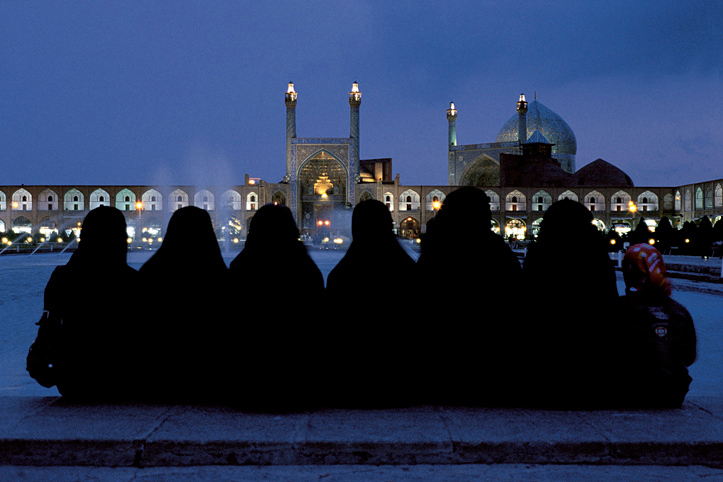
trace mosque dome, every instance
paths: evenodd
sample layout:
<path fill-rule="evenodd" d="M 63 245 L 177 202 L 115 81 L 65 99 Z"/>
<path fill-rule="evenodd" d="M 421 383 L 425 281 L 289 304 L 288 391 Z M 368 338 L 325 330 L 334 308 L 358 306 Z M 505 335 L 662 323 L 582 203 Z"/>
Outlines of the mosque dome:
<path fill-rule="evenodd" d="M 632 179 L 623 171 L 617 167 L 602 159 L 598 159 L 583 167 L 575 173 L 572 179 L 572 185 L 583 186 L 614 187 L 618 186 L 623 187 L 634 187 Z"/>
<path fill-rule="evenodd" d="M 574 133 L 568 124 L 556 113 L 536 100 L 534 100 L 528 104 L 528 110 L 526 114 L 527 134 L 528 140 L 536 130 L 552 144 L 552 157 L 558 159 L 565 170 L 572 173 L 575 169 L 575 157 L 577 149 L 576 140 Z M 515 114 L 505 123 L 497 135 L 496 142 L 512 142 L 518 140 L 519 115 Z"/>

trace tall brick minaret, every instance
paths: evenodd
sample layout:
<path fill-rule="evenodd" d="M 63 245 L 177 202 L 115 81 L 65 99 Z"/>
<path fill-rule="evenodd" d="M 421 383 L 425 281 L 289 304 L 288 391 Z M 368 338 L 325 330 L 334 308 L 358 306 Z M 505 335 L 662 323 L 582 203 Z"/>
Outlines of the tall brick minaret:
<path fill-rule="evenodd" d="M 291 140 L 296 138 L 296 115 L 295 113 L 298 95 L 295 90 L 293 82 L 289 82 L 287 90 L 285 94 L 286 116 L 286 177 L 287 181 L 292 178 L 291 155 Z"/>
<path fill-rule="evenodd" d="M 528 104 L 525 98 L 524 94 L 521 94 L 518 102 L 517 103 L 517 110 L 519 118 L 518 127 L 518 141 L 520 145 L 524 144 L 527 140 L 527 131 L 526 114 L 528 110 Z"/>
<path fill-rule="evenodd" d="M 362 94 L 359 90 L 358 84 L 355 80 L 352 85 L 352 89 L 349 93 L 350 117 L 350 135 L 352 151 L 350 154 L 350 175 L 353 176 L 353 180 L 350 180 L 350 184 L 358 182 L 359 176 L 359 109 L 361 102 L 361 98 Z"/>
<path fill-rule="evenodd" d="M 450 102 L 450 106 L 447 110 L 447 117 L 449 125 L 448 132 L 448 146 L 452 147 L 457 145 L 456 132 L 456 127 L 457 111 L 453 102 Z"/>

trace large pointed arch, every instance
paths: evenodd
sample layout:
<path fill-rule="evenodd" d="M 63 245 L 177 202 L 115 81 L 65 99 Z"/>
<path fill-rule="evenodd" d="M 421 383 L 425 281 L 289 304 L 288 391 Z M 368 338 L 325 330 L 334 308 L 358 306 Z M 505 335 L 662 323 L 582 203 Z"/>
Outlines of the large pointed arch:
<path fill-rule="evenodd" d="M 336 156 L 324 149 L 320 149 L 301 163 L 298 172 L 298 180 L 301 197 L 317 196 L 325 199 L 331 197 L 338 200 L 342 196 L 346 199 L 349 173 L 343 162 Z"/>
<path fill-rule="evenodd" d="M 500 186 L 500 163 L 485 153 L 476 158 L 463 170 L 458 184 L 461 186 L 472 186 L 479 187 Z"/>

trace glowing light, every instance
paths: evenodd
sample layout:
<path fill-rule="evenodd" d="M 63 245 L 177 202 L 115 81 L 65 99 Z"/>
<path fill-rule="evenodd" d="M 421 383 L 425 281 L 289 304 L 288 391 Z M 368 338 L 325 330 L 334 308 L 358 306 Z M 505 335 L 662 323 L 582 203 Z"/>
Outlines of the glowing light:
<path fill-rule="evenodd" d="M 287 93 L 290 94 L 294 94 L 295 92 L 294 86 L 293 82 L 289 82 L 288 84 Z"/>
<path fill-rule="evenodd" d="M 234 238 L 233 241 L 233 243 L 237 244 L 239 241 L 239 239 L 238 238 Z"/>
<path fill-rule="evenodd" d="M 329 220 L 325 220 L 324 223 L 325 226 L 329 226 L 330 225 L 330 221 Z"/>
<path fill-rule="evenodd" d="M 434 211 L 438 211 L 439 210 L 441 205 L 440 201 L 436 200 L 432 202 L 432 204 Z"/>
<path fill-rule="evenodd" d="M 28 237 L 26 240 L 27 244 L 28 243 L 32 242 L 32 237 Z"/>
<path fill-rule="evenodd" d="M 524 94 L 522 93 L 519 98 L 519 102 L 526 102 L 526 99 Z"/>
<path fill-rule="evenodd" d="M 447 115 L 449 119 L 449 120 L 453 120 L 454 117 L 455 119 L 457 115 L 457 111 L 455 107 L 454 102 L 450 102 L 450 106 L 448 110 L 447 111 Z"/>
<path fill-rule="evenodd" d="M 616 244 L 616 240 L 614 239 L 610 239 L 609 243 L 612 245 L 615 245 Z"/>
<path fill-rule="evenodd" d="M 648 240 L 648 244 L 652 245 L 651 246 L 655 244 L 655 239 L 652 238 Z"/>
<path fill-rule="evenodd" d="M 136 209 L 141 210 L 143 207 L 143 203 L 139 201 L 135 204 Z"/>
<path fill-rule="evenodd" d="M 353 83 L 351 92 L 349 93 L 350 101 L 356 102 L 360 102 L 362 93 L 359 90 L 358 84 L 355 80 Z"/>
<path fill-rule="evenodd" d="M 127 240 L 127 244 L 131 244 L 132 242 L 132 238 L 128 237 Z"/>
<path fill-rule="evenodd" d="M 629 210 L 631 213 L 635 213 L 637 211 L 637 207 L 633 201 L 628 202 Z"/>
<path fill-rule="evenodd" d="M 333 242 L 338 245 L 343 244 L 343 239 L 341 238 L 335 238 Z"/>
<path fill-rule="evenodd" d="M 63 238 L 59 237 L 58 236 L 57 241 L 58 243 L 62 243 L 63 242 Z"/>
<path fill-rule="evenodd" d="M 2 239 L 2 243 L 5 244 L 9 243 L 8 242 L 8 238 L 7 237 L 3 237 Z"/>

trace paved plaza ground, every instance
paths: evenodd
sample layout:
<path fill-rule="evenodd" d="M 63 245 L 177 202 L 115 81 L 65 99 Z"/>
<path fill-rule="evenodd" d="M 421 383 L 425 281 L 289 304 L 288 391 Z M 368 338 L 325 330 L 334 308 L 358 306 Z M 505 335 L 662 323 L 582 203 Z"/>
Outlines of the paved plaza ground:
<path fill-rule="evenodd" d="M 0 256 L 0 421 L 0 480 L 33 480 L 78 481 L 209 480 L 398 481 L 531 480 L 723 480 L 723 392 L 719 383 L 723 374 L 723 284 L 714 279 L 707 281 L 674 278 L 674 297 L 689 309 L 696 324 L 699 340 L 699 358 L 690 370 L 694 380 L 683 409 L 676 410 L 618 411 L 561 411 L 435 407 L 364 411 L 336 410 L 286 414 L 248 413 L 222 407 L 110 405 L 69 405 L 58 398 L 57 390 L 40 388 L 24 371 L 25 354 L 36 333 L 35 323 L 42 310 L 42 291 L 54 267 L 67 261 L 68 255 Z M 344 253 L 331 251 L 311 251 L 325 276 Z M 148 258 L 148 253 L 131 253 L 129 263 L 137 268 Z M 720 264 L 720 260 L 675 259 L 689 263 Z"/>

